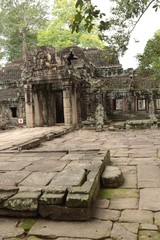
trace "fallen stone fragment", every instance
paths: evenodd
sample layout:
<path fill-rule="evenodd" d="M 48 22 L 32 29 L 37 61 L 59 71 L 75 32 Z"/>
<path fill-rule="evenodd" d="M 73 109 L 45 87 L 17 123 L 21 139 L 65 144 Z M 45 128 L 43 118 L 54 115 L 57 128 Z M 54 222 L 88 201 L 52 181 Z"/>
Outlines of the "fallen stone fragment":
<path fill-rule="evenodd" d="M 123 184 L 124 180 L 121 170 L 117 167 L 113 166 L 106 166 L 106 167 L 101 177 L 101 186 L 105 188 L 111 188 L 118 187 Z"/>

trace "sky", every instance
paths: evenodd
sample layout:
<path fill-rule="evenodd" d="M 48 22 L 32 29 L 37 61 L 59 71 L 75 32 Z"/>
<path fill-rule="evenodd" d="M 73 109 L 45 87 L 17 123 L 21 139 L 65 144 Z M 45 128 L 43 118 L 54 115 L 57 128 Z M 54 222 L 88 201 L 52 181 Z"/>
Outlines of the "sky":
<path fill-rule="evenodd" d="M 123 57 L 120 57 L 120 62 L 122 65 L 124 69 L 131 68 L 135 68 L 139 65 L 135 57 L 138 53 L 143 53 L 147 41 L 153 37 L 155 32 L 159 29 L 160 29 L 160 9 L 156 14 L 155 11 L 151 8 L 147 10 L 147 11 L 143 16 L 138 24 L 132 33 L 130 41 L 128 47 L 128 49 Z M 92 2 L 100 8 L 103 12 L 107 11 L 109 1 L 107 0 L 92 0 Z"/>

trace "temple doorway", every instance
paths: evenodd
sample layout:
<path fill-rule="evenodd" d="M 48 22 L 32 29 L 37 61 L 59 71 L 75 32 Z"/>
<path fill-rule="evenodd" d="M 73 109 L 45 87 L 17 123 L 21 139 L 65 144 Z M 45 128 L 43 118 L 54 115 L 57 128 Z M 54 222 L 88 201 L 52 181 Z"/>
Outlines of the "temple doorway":
<path fill-rule="evenodd" d="M 56 123 L 64 123 L 64 114 L 63 99 L 63 91 L 61 90 L 57 91 L 55 93 L 56 111 Z"/>

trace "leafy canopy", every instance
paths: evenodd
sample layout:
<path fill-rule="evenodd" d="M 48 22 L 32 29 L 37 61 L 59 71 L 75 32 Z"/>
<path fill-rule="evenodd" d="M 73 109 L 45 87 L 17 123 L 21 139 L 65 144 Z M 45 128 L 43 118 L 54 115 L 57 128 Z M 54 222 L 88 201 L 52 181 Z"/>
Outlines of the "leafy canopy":
<path fill-rule="evenodd" d="M 4 58 L 10 61 L 19 58 L 24 58 L 26 53 L 27 49 L 35 45 L 37 41 L 36 35 L 39 28 L 43 26 L 46 21 L 47 11 L 47 6 L 44 0 L 0 0 L 0 20 L 1 18 L 0 25 L 0 58 Z"/>
<path fill-rule="evenodd" d="M 104 43 L 99 39 L 98 34 L 98 30 L 96 26 L 96 24 L 92 29 L 92 30 L 89 34 L 85 27 L 82 25 L 79 30 L 79 32 L 75 32 L 71 33 L 70 26 L 74 19 L 74 17 L 76 13 L 75 4 L 75 0 L 55 0 L 53 8 L 53 14 L 52 12 L 53 18 L 49 21 L 47 22 L 45 28 L 41 29 L 38 33 L 38 45 L 42 46 L 43 45 L 51 45 L 55 47 L 56 49 L 60 50 L 67 47 L 74 45 L 76 45 L 82 47 L 95 47 L 102 48 L 104 47 Z"/>
<path fill-rule="evenodd" d="M 140 75 L 145 76 L 149 76 L 153 78 L 151 79 L 159 79 L 160 77 L 160 30 L 158 30 L 154 35 L 154 37 L 148 41 L 145 47 L 144 52 L 143 54 L 139 54 L 137 57 L 138 61 L 139 61 L 139 65 L 137 70 Z"/>
<path fill-rule="evenodd" d="M 72 32 L 80 32 L 81 25 L 84 20 L 84 25 L 85 29 L 89 32 L 93 29 L 94 25 L 98 23 L 98 27 L 100 38 L 106 41 L 106 43 L 115 47 L 119 53 L 123 54 L 127 50 L 127 46 L 129 42 L 131 32 L 132 32 L 143 15 L 148 9 L 149 7 L 153 7 L 157 12 L 160 7 L 160 0 L 138 0 L 140 1 L 134 0 L 110 0 L 112 6 L 110 11 L 111 15 L 107 15 L 101 12 L 96 5 L 92 4 L 92 0 L 77 0 L 75 5 L 76 9 L 76 13 L 73 21 L 71 25 Z M 104 0 L 107 9 L 109 1 Z"/>

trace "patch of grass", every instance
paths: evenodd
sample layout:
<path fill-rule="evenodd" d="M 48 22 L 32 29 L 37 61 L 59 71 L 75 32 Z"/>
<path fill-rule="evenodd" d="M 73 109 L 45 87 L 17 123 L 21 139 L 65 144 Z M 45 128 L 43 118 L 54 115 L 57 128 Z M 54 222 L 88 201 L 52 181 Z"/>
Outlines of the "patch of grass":
<path fill-rule="evenodd" d="M 33 226 L 36 222 L 38 220 L 34 219 L 23 219 L 23 220 L 19 226 L 21 228 L 25 230 L 25 231 L 29 231 Z"/>
<path fill-rule="evenodd" d="M 43 239 L 33 236 L 31 236 L 26 239 L 27 240 L 41 240 Z"/>
<path fill-rule="evenodd" d="M 136 189 L 119 189 L 115 188 L 117 189 L 113 188 L 115 189 L 101 189 L 98 196 L 101 199 L 112 199 L 127 198 L 138 198 L 139 196 L 139 191 Z"/>
<path fill-rule="evenodd" d="M 22 238 L 12 237 L 14 238 L 5 238 L 5 240 L 22 240 Z"/>
<path fill-rule="evenodd" d="M 141 230 L 139 233 L 139 235 L 138 240 L 159 240 L 160 238 L 160 232 L 156 231 L 145 230 Z"/>

